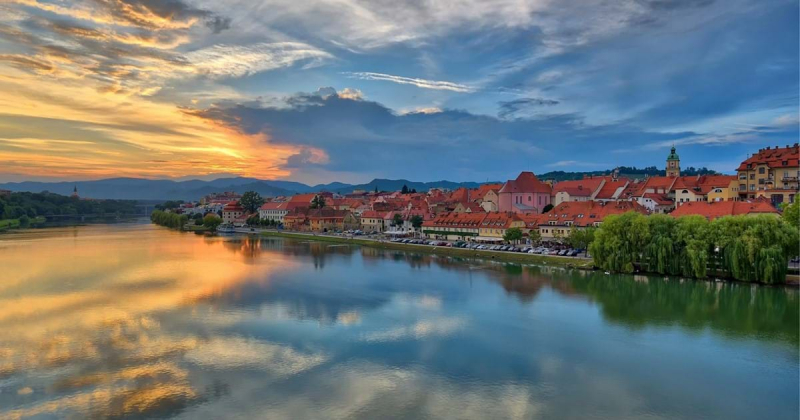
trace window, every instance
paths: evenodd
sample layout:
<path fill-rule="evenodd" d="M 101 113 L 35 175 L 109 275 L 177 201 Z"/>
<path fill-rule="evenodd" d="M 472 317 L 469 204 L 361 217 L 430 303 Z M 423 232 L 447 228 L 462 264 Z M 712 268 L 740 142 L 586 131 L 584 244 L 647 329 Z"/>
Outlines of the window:
<path fill-rule="evenodd" d="M 753 191 L 755 191 L 755 184 L 751 184 L 750 186 L 750 190 Z"/>
<path fill-rule="evenodd" d="M 532 201 L 532 196 L 528 196 L 528 198 L 529 200 L 528 199 L 529 202 Z"/>
<path fill-rule="evenodd" d="M 758 171 L 760 173 L 758 174 L 763 174 L 765 173 L 765 169 L 764 167 L 760 167 Z"/>
<path fill-rule="evenodd" d="M 752 180 L 756 179 L 755 178 L 755 174 L 750 174 L 750 175 L 749 179 Z"/>

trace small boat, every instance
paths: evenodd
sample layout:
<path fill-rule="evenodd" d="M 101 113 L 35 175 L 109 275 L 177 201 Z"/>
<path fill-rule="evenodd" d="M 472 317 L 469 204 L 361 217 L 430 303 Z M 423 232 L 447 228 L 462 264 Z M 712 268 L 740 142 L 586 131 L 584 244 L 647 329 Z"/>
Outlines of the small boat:
<path fill-rule="evenodd" d="M 217 233 L 235 233 L 234 225 L 230 224 L 221 224 L 216 228 Z"/>

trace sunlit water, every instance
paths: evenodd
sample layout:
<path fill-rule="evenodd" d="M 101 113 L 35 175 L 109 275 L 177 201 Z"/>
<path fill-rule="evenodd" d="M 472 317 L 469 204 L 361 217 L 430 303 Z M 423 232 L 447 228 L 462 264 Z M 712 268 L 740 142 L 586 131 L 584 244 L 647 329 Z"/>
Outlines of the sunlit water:
<path fill-rule="evenodd" d="M 0 236 L 0 418 L 37 418 L 136 417 L 314 419 L 337 418 L 413 418 L 496 419 L 505 418 L 796 419 L 798 415 L 798 292 L 791 289 L 627 276 L 421 255 L 363 247 L 268 238 L 206 237 L 141 224 L 31 230 Z"/>

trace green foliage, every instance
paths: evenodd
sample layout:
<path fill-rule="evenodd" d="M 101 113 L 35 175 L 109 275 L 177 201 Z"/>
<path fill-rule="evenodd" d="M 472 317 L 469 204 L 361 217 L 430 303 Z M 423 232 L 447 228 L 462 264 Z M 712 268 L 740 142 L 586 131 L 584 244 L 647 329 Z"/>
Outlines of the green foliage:
<path fill-rule="evenodd" d="M 796 228 L 800 228 L 800 200 L 796 197 L 794 202 L 783 207 L 783 219 L 790 225 Z"/>
<path fill-rule="evenodd" d="M 402 215 L 398 213 L 395 213 L 393 217 L 392 224 L 392 226 L 396 227 L 398 226 L 402 226 L 404 222 Z"/>
<path fill-rule="evenodd" d="M 800 235 L 798 230 L 783 220 L 769 215 L 722 217 L 711 222 L 700 216 L 685 216 L 677 219 L 667 215 L 637 216 L 632 212 L 624 215 L 608 217 L 595 234 L 595 241 L 589 246 L 596 265 L 606 270 L 620 272 L 632 272 L 638 263 L 644 271 L 668 275 L 676 275 L 699 278 L 706 278 L 711 274 L 748 282 L 781 283 L 785 281 L 789 258 L 800 253 L 798 246 Z"/>
<path fill-rule="evenodd" d="M 161 211 L 175 209 L 181 207 L 179 206 L 185 202 L 182 200 L 169 200 L 161 204 L 156 205 L 155 208 L 158 210 L 163 210 Z"/>
<path fill-rule="evenodd" d="M 248 213 L 253 213 L 257 212 L 259 208 L 263 205 L 265 201 L 260 195 L 260 194 L 254 191 L 246 191 L 242 196 L 239 203 Z"/>
<path fill-rule="evenodd" d="M 46 192 L 39 193 L 15 192 L 0 199 L 0 219 L 18 219 L 24 215 L 32 219 L 38 216 L 79 215 L 119 214 L 123 215 L 136 213 L 136 201 L 126 200 L 81 200 L 74 198 Z"/>
<path fill-rule="evenodd" d="M 261 221 L 260 222 L 260 217 L 257 215 L 251 215 L 246 221 L 247 225 L 252 226 L 259 226 Z"/>
<path fill-rule="evenodd" d="M 26 215 L 22 215 L 18 220 L 21 227 L 26 227 L 30 226 L 31 221 L 30 217 Z"/>
<path fill-rule="evenodd" d="M 311 203 L 311 208 L 314 209 L 321 209 L 325 207 L 326 206 L 326 202 L 325 197 L 321 196 L 322 195 L 319 195 L 315 196 Z"/>
<path fill-rule="evenodd" d="M 567 238 L 567 242 L 572 248 L 579 249 L 587 249 L 589 245 L 593 242 L 596 228 L 592 227 L 588 227 L 586 228 L 572 228 Z"/>
<path fill-rule="evenodd" d="M 412 225 L 415 229 L 420 229 L 424 221 L 423 217 L 419 215 L 413 215 L 410 220 Z"/>
<path fill-rule="evenodd" d="M 637 212 L 630 212 L 620 215 L 614 215 L 607 217 L 601 226 L 594 235 L 594 240 L 590 245 L 589 249 L 595 260 L 595 264 L 606 270 L 617 272 L 633 273 L 635 264 L 641 260 L 643 250 L 649 242 L 650 238 L 649 226 L 647 217 Z"/>
<path fill-rule="evenodd" d="M 167 227 L 175 229 L 182 229 L 183 227 L 189 220 L 188 216 L 170 212 L 167 212 L 159 210 L 155 210 L 151 215 L 151 221 L 156 224 Z"/>
<path fill-rule="evenodd" d="M 547 213 L 555 207 L 551 204 L 548 204 L 543 208 L 542 213 L 543 214 Z"/>
<path fill-rule="evenodd" d="M 538 229 L 534 229 L 529 231 L 529 238 L 532 244 L 540 243 L 541 239 L 541 235 Z"/>
<path fill-rule="evenodd" d="M 203 221 L 202 225 L 211 230 L 215 230 L 222 222 L 222 218 L 215 214 L 209 213 L 204 216 L 202 221 Z"/>
<path fill-rule="evenodd" d="M 523 238 L 523 234 L 521 229 L 519 228 L 513 227 L 508 229 L 507 229 L 503 237 L 504 240 L 510 242 L 515 242 L 520 240 Z"/>
<path fill-rule="evenodd" d="M 408 186 L 404 184 L 401 190 L 401 194 L 408 194 L 409 192 Z"/>

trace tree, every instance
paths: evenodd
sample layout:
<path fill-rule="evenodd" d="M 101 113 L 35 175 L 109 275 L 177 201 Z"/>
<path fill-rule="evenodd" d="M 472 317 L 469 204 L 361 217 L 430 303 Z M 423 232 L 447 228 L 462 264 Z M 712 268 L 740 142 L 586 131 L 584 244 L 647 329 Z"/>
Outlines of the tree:
<path fill-rule="evenodd" d="M 541 240 L 541 234 L 538 229 L 531 229 L 529 232 L 529 239 L 531 242 L 531 244 L 535 244 L 540 242 Z"/>
<path fill-rule="evenodd" d="M 513 227 L 508 229 L 507 229 L 503 237 L 504 240 L 508 242 L 515 242 L 520 240 L 523 238 L 523 234 L 521 229 L 519 228 Z"/>
<path fill-rule="evenodd" d="M 424 221 L 423 217 L 419 215 L 413 215 L 410 220 L 412 225 L 415 229 L 419 229 L 421 228 Z"/>
<path fill-rule="evenodd" d="M 547 213 L 555 207 L 551 204 L 548 204 L 543 208 L 542 213 L 543 214 Z"/>
<path fill-rule="evenodd" d="M 203 217 L 203 225 L 207 228 L 211 230 L 215 230 L 222 222 L 221 218 L 215 214 L 209 213 Z"/>
<path fill-rule="evenodd" d="M 380 192 L 378 191 L 378 187 L 376 184 L 374 191 L 376 193 Z"/>
<path fill-rule="evenodd" d="M 417 194 L 417 190 L 414 188 L 412 188 L 410 192 L 412 194 Z"/>
<path fill-rule="evenodd" d="M 242 196 L 239 203 L 248 213 L 253 213 L 257 212 L 259 208 L 263 205 L 265 201 L 260 195 L 260 194 L 254 191 L 246 191 Z"/>
<path fill-rule="evenodd" d="M 587 249 L 589 245 L 594 239 L 594 234 L 596 229 L 592 227 L 582 228 L 575 228 L 573 227 L 567 237 L 567 242 L 572 248 L 579 249 Z"/>
<path fill-rule="evenodd" d="M 28 227 L 30 224 L 30 220 L 29 216 L 25 215 L 23 215 L 18 219 L 21 227 Z"/>
<path fill-rule="evenodd" d="M 250 226 L 258 226 L 260 223 L 260 217 L 257 215 L 251 215 L 246 221 L 246 223 Z"/>
<path fill-rule="evenodd" d="M 396 227 L 398 226 L 402 226 L 404 222 L 402 215 L 399 213 L 395 213 L 393 217 L 392 224 L 392 226 Z"/>
<path fill-rule="evenodd" d="M 326 198 L 320 195 L 316 195 L 318 196 L 315 196 L 311 203 L 311 208 L 314 209 L 321 209 L 325 207 L 326 203 Z"/>
<path fill-rule="evenodd" d="M 407 185 L 404 184 L 401 190 L 401 194 L 407 194 L 409 193 L 409 189 Z"/>
<path fill-rule="evenodd" d="M 790 204 L 784 206 L 783 211 L 783 219 L 792 226 L 796 228 L 800 228 L 800 200 L 796 197 L 794 202 Z"/>

